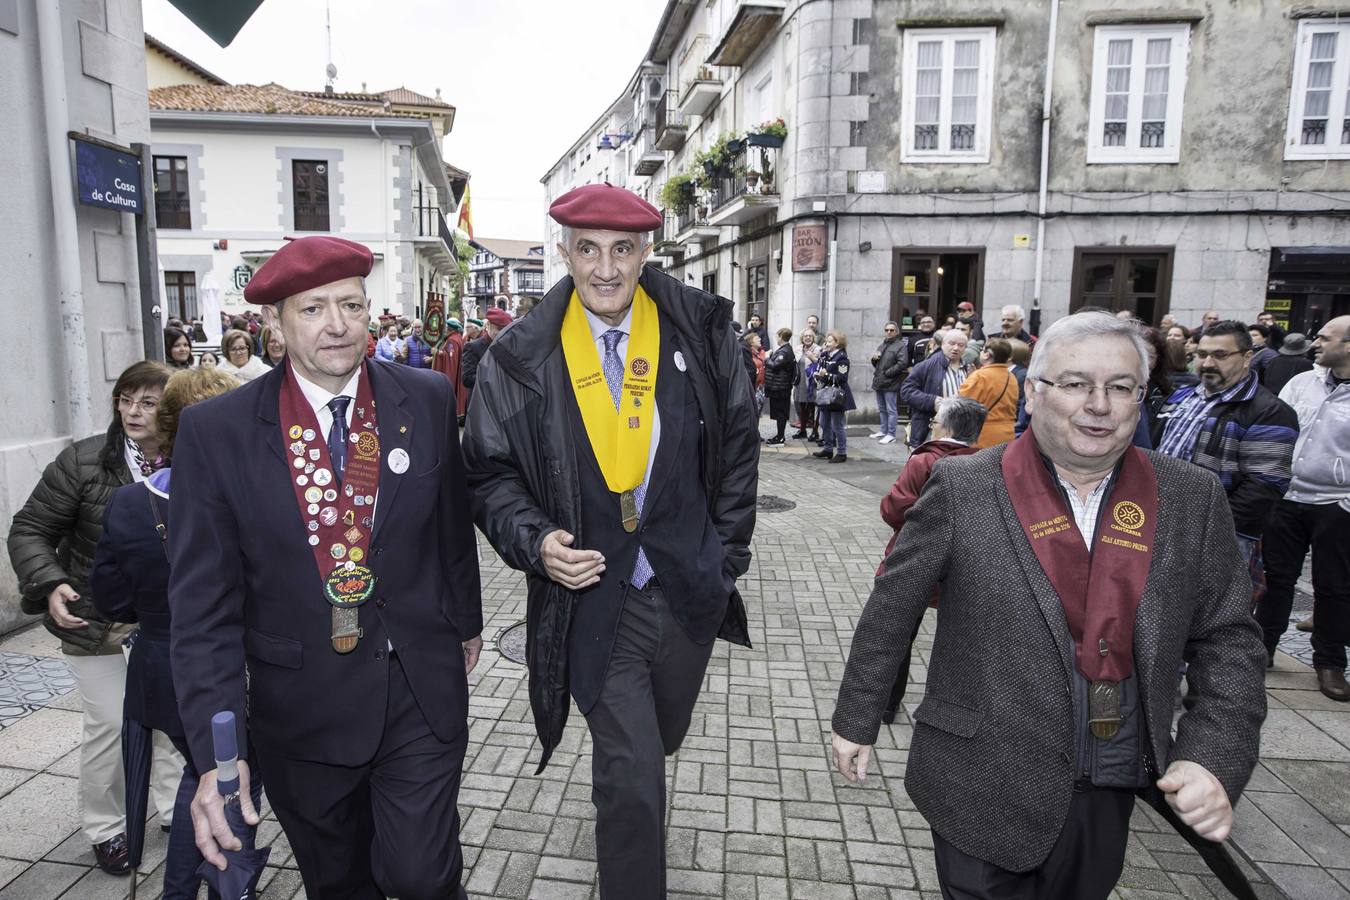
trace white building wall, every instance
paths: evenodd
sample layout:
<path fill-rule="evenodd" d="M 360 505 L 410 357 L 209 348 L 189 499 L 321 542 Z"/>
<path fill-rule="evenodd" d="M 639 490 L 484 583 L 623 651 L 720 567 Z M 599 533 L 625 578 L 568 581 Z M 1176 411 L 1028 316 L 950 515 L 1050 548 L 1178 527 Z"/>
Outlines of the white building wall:
<path fill-rule="evenodd" d="M 17 30 L 0 30 L 0 129 L 5 147 L 7 204 L 0 235 L 0 269 L 6 277 L 0 312 L 10 334 L 5 377 L 0 379 L 0 525 L 7 534 L 14 514 L 28 498 L 43 469 L 70 440 L 88 435 L 72 433 L 72 396 L 89 397 L 94 431 L 101 432 L 111 422 L 111 387 L 122 370 L 143 355 L 139 318 L 140 289 L 134 239 L 134 217 L 128 213 L 75 205 L 75 235 L 55 233 L 44 107 L 44 84 L 39 58 L 38 0 L 17 0 Z M 138 0 L 106 0 L 100 3 L 62 4 L 59 34 L 63 49 L 67 121 L 56 123 L 58 132 L 78 131 L 125 146 L 149 140 L 141 7 Z M 55 289 L 59 248 L 70 248 L 73 239 L 78 258 L 84 322 L 77 332 L 65 331 Z M 27 621 L 18 611 L 17 582 L 6 554 L 0 557 L 0 632 Z M 69 384 L 65 352 L 83 344 L 89 377 L 84 384 Z M 60 153 L 72 153 L 69 142 L 62 139 Z"/>

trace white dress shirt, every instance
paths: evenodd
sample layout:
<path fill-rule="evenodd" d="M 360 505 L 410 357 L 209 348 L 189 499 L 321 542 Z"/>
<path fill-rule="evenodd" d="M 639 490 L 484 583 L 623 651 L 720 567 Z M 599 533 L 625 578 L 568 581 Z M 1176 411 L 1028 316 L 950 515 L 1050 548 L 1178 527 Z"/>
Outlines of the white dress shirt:
<path fill-rule="evenodd" d="M 320 426 L 323 442 L 326 444 L 333 425 L 333 415 L 327 404 L 340 395 L 347 397 L 351 400 L 347 405 L 345 417 L 349 432 L 353 419 L 360 373 L 360 367 L 353 374 L 340 392 L 335 394 L 303 377 L 292 366 L 292 371 L 303 394 L 313 410 Z M 377 489 L 376 494 L 376 505 L 371 514 L 373 523 L 378 512 L 379 494 Z"/>

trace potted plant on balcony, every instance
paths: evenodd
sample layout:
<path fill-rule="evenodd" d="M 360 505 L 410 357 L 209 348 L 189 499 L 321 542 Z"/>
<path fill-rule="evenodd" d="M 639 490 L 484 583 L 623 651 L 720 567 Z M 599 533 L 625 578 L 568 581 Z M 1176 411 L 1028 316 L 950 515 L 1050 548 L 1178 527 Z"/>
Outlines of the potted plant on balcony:
<path fill-rule="evenodd" d="M 747 144 L 751 146 L 782 148 L 787 134 L 787 127 L 783 118 L 779 118 L 754 126 L 747 131 L 745 139 Z"/>
<path fill-rule="evenodd" d="M 695 185 L 693 176 L 685 171 L 670 177 L 662 187 L 659 196 L 662 206 L 667 209 L 675 209 L 689 205 L 695 200 Z"/>

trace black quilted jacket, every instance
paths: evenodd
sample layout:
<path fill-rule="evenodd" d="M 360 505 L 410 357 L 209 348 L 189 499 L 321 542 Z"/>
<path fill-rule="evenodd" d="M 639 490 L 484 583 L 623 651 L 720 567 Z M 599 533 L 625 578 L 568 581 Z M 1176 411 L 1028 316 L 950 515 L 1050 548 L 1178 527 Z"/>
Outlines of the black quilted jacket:
<path fill-rule="evenodd" d="M 576 595 L 548 578 L 538 555 L 543 538 L 557 528 L 579 532 L 580 502 L 576 456 L 565 405 L 556 399 L 568 386 L 560 340 L 561 322 L 574 286 L 566 276 L 525 316 L 500 333 L 485 356 L 463 434 L 463 449 L 476 522 L 507 564 L 527 574 L 529 695 L 543 752 L 539 768 L 543 770 L 565 727 L 570 707 L 567 642 Z M 713 522 L 726 549 L 728 567 L 737 578 L 748 570 L 756 507 L 758 448 L 750 391 L 740 365 L 741 345 L 730 328 L 730 302 L 684 285 L 648 265 L 640 283 L 680 333 L 703 421 L 700 442 L 703 455 L 701 470 Z M 739 594 L 733 591 L 719 636 L 734 643 L 749 645 L 746 611 Z"/>
<path fill-rule="evenodd" d="M 115 422 L 106 435 L 85 438 L 64 449 L 48 467 L 27 501 L 14 517 L 8 538 L 8 552 L 19 581 L 22 611 L 31 614 L 43 614 L 46 628 L 66 642 L 66 652 L 121 652 L 117 647 L 107 651 L 104 640 L 113 626 L 95 608 L 88 578 L 98 540 L 102 533 L 105 510 L 115 489 L 132 480 L 122 453 L 122 432 Z M 57 585 L 68 583 L 82 599 L 69 605 L 70 612 L 89 623 L 85 628 L 60 629 L 47 613 L 47 596 Z"/>

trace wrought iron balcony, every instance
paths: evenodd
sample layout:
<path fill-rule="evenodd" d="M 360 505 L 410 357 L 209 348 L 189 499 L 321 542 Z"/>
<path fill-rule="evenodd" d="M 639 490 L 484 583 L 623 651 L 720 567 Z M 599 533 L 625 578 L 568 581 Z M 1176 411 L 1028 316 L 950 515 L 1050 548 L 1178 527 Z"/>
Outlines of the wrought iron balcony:
<path fill-rule="evenodd" d="M 656 116 L 656 146 L 663 151 L 676 151 L 685 143 L 688 128 L 684 115 L 677 109 L 676 91 L 667 91 L 658 105 Z"/>
<path fill-rule="evenodd" d="M 642 127 L 635 137 L 634 147 L 631 158 L 633 165 L 633 172 L 640 176 L 650 176 L 659 170 L 666 160 L 656 143 L 656 129 L 654 125 L 648 124 Z"/>
<path fill-rule="evenodd" d="M 771 146 L 752 145 L 747 142 L 741 144 L 715 175 L 709 198 L 710 211 L 708 222 L 712 225 L 738 225 L 779 206 L 777 187 L 779 148 Z"/>

